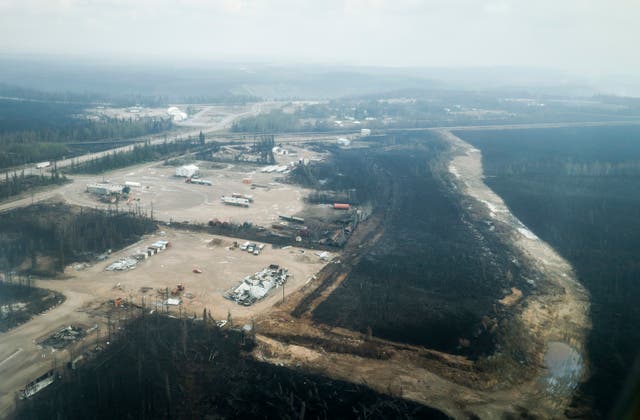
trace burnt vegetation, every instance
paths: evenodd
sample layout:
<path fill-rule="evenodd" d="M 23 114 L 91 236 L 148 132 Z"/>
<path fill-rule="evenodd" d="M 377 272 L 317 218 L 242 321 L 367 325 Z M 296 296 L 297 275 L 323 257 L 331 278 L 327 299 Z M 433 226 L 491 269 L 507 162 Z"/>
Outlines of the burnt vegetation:
<path fill-rule="evenodd" d="M 19 404 L 13 419 L 63 418 L 284 418 L 365 418 L 372 419 L 395 418 L 447 418 L 436 410 L 397 398 L 379 394 L 363 386 L 329 379 L 312 373 L 299 372 L 252 360 L 244 355 L 254 347 L 253 336 L 239 331 L 217 328 L 214 323 L 181 319 L 172 319 L 157 314 L 141 316 L 129 322 L 105 350 L 78 370 L 65 372 L 63 380 Z"/>
<path fill-rule="evenodd" d="M 54 275 L 63 271 L 65 265 L 75 261 L 87 261 L 109 249 L 119 249 L 138 240 L 141 235 L 154 231 L 156 227 L 155 223 L 143 213 L 102 210 L 68 206 L 57 202 L 46 202 L 7 212 L 0 215 L 0 241 L 3 245 L 0 249 L 0 270 L 16 270 L 24 273 L 46 275 Z"/>
<path fill-rule="evenodd" d="M 521 283 L 519 270 L 495 235 L 485 225 L 477 226 L 465 213 L 464 204 L 447 183 L 445 162 L 447 149 L 444 143 L 430 134 L 408 134 L 376 138 L 379 145 L 365 151 L 357 150 L 341 153 L 343 176 L 335 177 L 333 183 L 346 184 L 348 179 L 370 198 L 376 212 L 383 215 L 383 236 L 374 244 L 360 244 L 362 255 L 342 285 L 312 313 L 315 320 L 363 332 L 371 330 L 374 336 L 474 357 L 488 355 L 500 346 L 500 337 L 495 335 L 495 327 L 500 319 L 509 317 L 509 313 L 497 311 L 494 304 L 514 282 Z"/>
<path fill-rule="evenodd" d="M 34 287 L 31 277 L 22 275 L 12 272 L 7 272 L 0 275 L 0 332 L 5 332 L 31 319 L 32 315 L 41 313 L 54 306 L 63 302 L 65 298 L 62 294 L 48 290 Z"/>
<path fill-rule="evenodd" d="M 484 167 L 488 185 L 502 197 L 515 215 L 571 262 L 580 281 L 590 291 L 592 328 L 588 342 L 591 378 L 582 388 L 582 397 L 591 400 L 601 415 L 610 411 L 623 387 L 627 373 L 638 356 L 640 312 L 638 304 L 640 293 L 640 267 L 638 260 L 640 245 L 640 129 L 634 126 L 557 129 L 463 132 L 461 136 L 482 150 Z"/>

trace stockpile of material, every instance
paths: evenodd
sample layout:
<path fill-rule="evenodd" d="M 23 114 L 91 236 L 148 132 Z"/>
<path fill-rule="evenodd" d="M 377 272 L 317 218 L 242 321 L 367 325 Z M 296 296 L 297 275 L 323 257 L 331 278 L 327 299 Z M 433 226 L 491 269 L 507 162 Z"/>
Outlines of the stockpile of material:
<path fill-rule="evenodd" d="M 250 276 L 244 278 L 240 285 L 225 293 L 226 298 L 232 300 L 241 305 L 248 306 L 263 298 L 273 289 L 283 285 L 287 281 L 288 275 L 288 271 L 276 265 L 272 265 Z"/>

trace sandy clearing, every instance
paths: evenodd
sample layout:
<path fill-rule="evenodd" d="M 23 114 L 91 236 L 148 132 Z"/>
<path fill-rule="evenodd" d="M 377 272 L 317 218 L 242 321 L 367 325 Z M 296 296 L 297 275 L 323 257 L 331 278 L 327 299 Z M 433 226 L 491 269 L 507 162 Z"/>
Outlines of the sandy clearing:
<path fill-rule="evenodd" d="M 529 334 L 545 343 L 556 341 L 566 342 L 579 352 L 583 361 L 587 361 L 586 348 L 586 337 L 591 325 L 589 315 L 589 294 L 579 282 L 571 265 L 550 246 L 539 238 L 511 213 L 503 200 L 484 183 L 481 152 L 447 130 L 440 130 L 439 134 L 453 146 L 454 156 L 449 167 L 451 174 L 456 178 L 460 191 L 485 206 L 494 222 L 501 225 L 507 233 L 504 238 L 507 244 L 526 256 L 529 264 L 544 278 L 558 288 L 538 289 L 535 294 L 524 297 L 524 310 L 520 315 L 523 325 L 529 329 Z M 546 371 L 541 369 L 540 380 L 532 382 L 529 387 L 524 386 L 520 387 L 522 400 L 537 401 L 540 410 L 554 416 L 561 415 L 570 402 L 571 395 L 549 395 L 545 385 Z M 582 380 L 586 379 L 586 367 L 582 373 Z"/>
<path fill-rule="evenodd" d="M 106 208 L 110 206 L 99 201 L 96 197 L 86 192 L 86 184 L 105 181 L 122 184 L 128 181 L 141 183 L 142 187 L 133 187 L 130 195 L 131 201 L 119 203 L 119 208 L 138 207 L 149 214 L 153 211 L 154 219 L 166 222 L 176 222 L 206 223 L 213 219 L 237 223 L 249 222 L 263 226 L 269 226 L 273 223 L 279 221 L 279 215 L 293 215 L 302 211 L 305 206 L 304 200 L 312 191 L 296 185 L 279 182 L 284 175 L 277 173 L 262 173 L 261 169 L 268 165 L 255 165 L 243 163 L 227 163 L 195 162 L 200 168 L 200 178 L 211 181 L 213 185 L 209 186 L 185 183 L 185 178 L 175 177 L 175 167 L 165 165 L 161 162 L 154 162 L 113 171 L 98 175 L 74 175 L 74 182 L 56 190 L 68 203 L 87 207 Z M 220 200 L 220 196 L 227 196 L 235 193 L 252 195 L 255 201 L 247 208 L 225 205 Z M 323 155 L 296 147 L 296 154 L 289 156 L 277 156 L 278 165 L 286 165 L 301 158 L 312 159 L 321 159 Z M 242 183 L 245 178 L 252 179 L 252 184 Z M 26 198 L 23 205 L 29 202 Z"/>
<path fill-rule="evenodd" d="M 181 309 L 183 313 L 200 315 L 206 307 L 216 319 L 225 319 L 230 312 L 234 323 L 241 325 L 282 300 L 282 288 L 275 289 L 264 299 L 247 308 L 224 298 L 222 293 L 248 276 L 274 263 L 288 269 L 291 275 L 285 286 L 285 299 L 301 287 L 326 264 L 313 251 L 292 247 L 285 250 L 267 245 L 259 256 L 228 247 L 235 240 L 243 244 L 241 239 L 166 229 L 163 235 L 153 234 L 126 248 L 112 254 L 108 260 L 97 263 L 81 271 L 76 271 L 72 263 L 65 271 L 66 279 L 37 280 L 37 286 L 63 292 L 67 301 L 8 332 L 0 334 L 0 378 L 0 413 L 13 405 L 16 392 L 31 380 L 55 366 L 59 366 L 69 360 L 69 350 L 62 350 L 54 353 L 39 346 L 37 342 L 59 328 L 72 324 L 100 325 L 104 337 L 106 322 L 101 307 L 102 302 L 120 297 L 140 304 L 144 298 L 149 310 L 160 298 L 156 292 L 166 288 L 173 289 L 178 282 L 184 284 L 186 289 Z M 135 269 L 122 272 L 107 272 L 105 266 L 150 244 L 161 238 L 171 241 L 171 245 L 168 249 L 139 263 Z M 202 274 L 193 273 L 194 266 L 202 269 Z M 154 288 L 145 293 L 141 291 L 142 286 Z M 178 307 L 172 307 L 171 312 L 178 313 Z M 187 298 L 186 293 L 193 294 L 193 298 Z"/>

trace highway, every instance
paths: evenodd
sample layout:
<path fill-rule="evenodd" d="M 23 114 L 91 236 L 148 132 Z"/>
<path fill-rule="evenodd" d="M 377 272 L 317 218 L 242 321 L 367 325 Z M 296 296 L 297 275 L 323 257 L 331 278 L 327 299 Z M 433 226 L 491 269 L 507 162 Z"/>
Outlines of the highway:
<path fill-rule="evenodd" d="M 249 107 L 244 109 L 239 112 L 230 113 L 217 122 L 202 123 L 199 119 L 208 111 L 213 107 L 206 107 L 194 116 L 194 122 L 187 121 L 175 124 L 180 129 L 173 131 L 151 136 L 129 139 L 128 142 L 133 143 L 137 143 L 149 140 L 151 144 L 160 144 L 166 141 L 171 142 L 193 136 L 197 136 L 201 131 L 206 134 L 218 133 L 229 129 L 234 121 L 249 116 L 253 116 L 263 112 L 263 108 L 271 108 L 279 104 L 274 102 L 262 103 L 252 103 Z M 133 149 L 134 144 L 128 144 L 128 145 L 116 147 L 99 152 L 89 153 L 75 157 L 57 161 L 56 164 L 59 169 L 69 166 L 74 162 L 81 163 L 110 154 L 114 152 L 125 152 Z M 13 168 L 7 171 L 0 172 L 0 180 L 4 180 L 6 177 L 19 176 L 24 171 L 24 175 L 39 175 L 50 170 L 50 168 L 39 170 L 35 168 L 35 163 L 31 163 L 18 168 Z M 117 140 L 116 144 L 121 143 L 123 140 Z"/>

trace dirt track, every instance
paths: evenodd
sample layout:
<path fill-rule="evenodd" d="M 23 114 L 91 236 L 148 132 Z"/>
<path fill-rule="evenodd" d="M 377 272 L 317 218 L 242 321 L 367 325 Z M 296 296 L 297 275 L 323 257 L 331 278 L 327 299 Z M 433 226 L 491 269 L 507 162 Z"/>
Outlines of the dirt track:
<path fill-rule="evenodd" d="M 520 315 L 520 319 L 528 335 L 548 347 L 549 343 L 556 342 L 566 343 L 580 354 L 582 361 L 582 368 L 572 380 L 574 383 L 587 377 L 586 359 L 586 337 L 591 325 L 589 315 L 589 294 L 578 281 L 571 265 L 550 246 L 535 235 L 512 214 L 501 198 L 484 184 L 481 152 L 447 130 L 443 130 L 438 133 L 452 145 L 454 156 L 448 169 L 456 179 L 462 193 L 476 200 L 480 206 L 486 206 L 489 217 L 503 228 L 505 242 L 525 257 L 526 261 L 550 285 L 538 285 L 536 293 L 526 296 L 523 303 L 524 309 Z M 557 389 L 549 386 L 549 377 L 546 370 L 542 370 L 538 381 L 530 383 L 528 388 L 522 389 L 521 400 L 530 400 L 538 405 L 538 410 L 549 415 L 561 415 L 570 403 L 573 389 Z M 539 363 L 544 364 L 544 354 L 539 354 Z"/>

